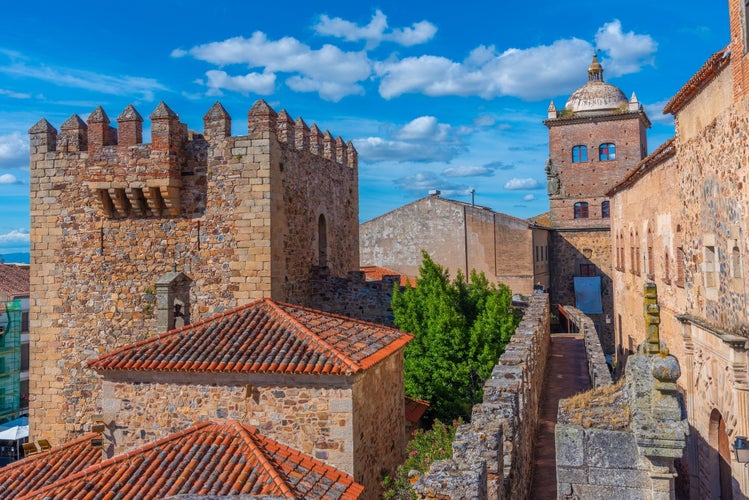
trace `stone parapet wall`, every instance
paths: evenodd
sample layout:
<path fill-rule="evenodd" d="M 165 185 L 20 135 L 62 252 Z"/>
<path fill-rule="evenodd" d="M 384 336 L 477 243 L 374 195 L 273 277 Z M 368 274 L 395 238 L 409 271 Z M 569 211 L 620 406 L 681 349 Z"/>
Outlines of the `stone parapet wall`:
<path fill-rule="evenodd" d="M 571 306 L 564 306 L 564 310 L 567 314 L 569 319 L 584 336 L 584 340 L 586 352 L 586 356 L 591 387 L 594 388 L 605 386 L 613 383 L 611 372 L 605 358 L 596 328 L 592 320 L 578 309 Z"/>
<path fill-rule="evenodd" d="M 453 458 L 435 463 L 415 485 L 416 490 L 422 498 L 447 498 L 498 499 L 529 498 L 534 444 L 538 421 L 538 412 L 550 343 L 549 302 L 547 294 L 534 294 L 524 317 L 484 386 L 484 402 L 473 407 L 471 423 L 458 428 L 453 445 Z"/>
<path fill-rule="evenodd" d="M 366 281 L 362 271 L 351 271 L 347 278 L 335 277 L 330 277 L 327 270 L 318 270 L 318 274 L 311 282 L 312 293 L 310 307 L 320 310 L 389 326 L 394 326 L 394 317 L 391 307 L 392 294 L 395 284 L 399 282 L 400 277 L 396 275 L 390 276 L 383 276 L 383 280 L 371 281 Z"/>

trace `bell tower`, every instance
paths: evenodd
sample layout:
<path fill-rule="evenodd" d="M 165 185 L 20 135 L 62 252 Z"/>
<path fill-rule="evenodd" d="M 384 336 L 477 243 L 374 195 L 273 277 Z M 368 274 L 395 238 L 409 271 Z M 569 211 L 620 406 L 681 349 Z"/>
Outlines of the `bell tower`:
<path fill-rule="evenodd" d="M 606 193 L 625 178 L 647 154 L 647 129 L 651 124 L 635 94 L 629 100 L 619 88 L 604 81 L 604 68 L 594 54 L 587 73 L 588 81 L 571 94 L 563 109 L 558 110 L 552 100 L 544 123 L 549 130 L 549 158 L 546 165 L 547 184 L 552 228 L 551 259 L 551 300 L 553 304 L 573 305 L 585 312 L 593 319 L 606 353 L 613 353 L 613 300 L 610 274 L 611 270 L 610 205 Z"/>

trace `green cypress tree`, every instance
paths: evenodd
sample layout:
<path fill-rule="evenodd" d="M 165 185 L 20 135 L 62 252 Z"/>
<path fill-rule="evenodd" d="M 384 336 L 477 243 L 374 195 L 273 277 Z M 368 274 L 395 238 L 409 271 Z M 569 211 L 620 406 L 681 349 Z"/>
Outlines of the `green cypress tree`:
<path fill-rule="evenodd" d="M 493 368 L 519 321 L 511 305 L 511 292 L 505 285 L 492 285 L 482 273 L 471 272 L 469 282 L 460 272 L 452 282 L 447 270 L 433 261 L 425 251 L 416 288 L 408 287 L 401 292 L 396 288 L 393 295 L 392 306 L 397 327 L 414 335 L 414 339 L 405 349 L 404 372 L 406 395 L 430 401 L 429 419 L 437 418 L 448 421 L 458 417 L 469 418 L 472 404 L 481 400 L 481 387 Z"/>

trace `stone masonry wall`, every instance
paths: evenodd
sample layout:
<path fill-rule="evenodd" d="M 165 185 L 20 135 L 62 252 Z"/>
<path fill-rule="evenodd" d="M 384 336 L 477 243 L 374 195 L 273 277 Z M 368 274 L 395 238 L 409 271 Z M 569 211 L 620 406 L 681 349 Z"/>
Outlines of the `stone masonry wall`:
<path fill-rule="evenodd" d="M 358 267 L 357 162 L 354 148 L 297 120 L 291 130 L 266 103 L 259 101 L 248 114 L 248 136 L 230 137 L 231 119 L 218 103 L 204 116 L 204 135 L 191 132 L 163 102 L 152 114 L 152 144 L 139 144 L 142 117 L 130 106 L 118 118 L 121 140 L 101 107 L 91 114 L 87 124 L 74 115 L 57 130 L 43 119 L 30 130 L 31 222 L 31 332 L 30 423 L 32 436 L 56 442 L 85 429 L 92 414 L 100 413 L 100 379 L 84 366 L 86 361 L 114 348 L 156 333 L 154 285 L 158 278 L 175 268 L 192 279 L 189 309 L 193 321 L 263 296 L 306 304 L 310 301 L 309 279 L 319 257 L 319 215 L 325 215 L 327 229 L 325 255 L 331 276 L 341 276 Z"/>
<path fill-rule="evenodd" d="M 381 498 L 382 492 L 380 485 L 383 472 L 392 475 L 405 458 L 406 441 L 404 432 L 405 426 L 405 418 L 403 368 L 403 349 L 366 371 L 364 377 L 359 378 L 354 386 L 352 402 L 354 465 L 353 474 L 357 481 L 365 485 L 366 489 L 362 498 L 375 500 Z"/>
<path fill-rule="evenodd" d="M 441 498 L 502 499 L 529 498 L 533 451 L 538 421 L 538 406 L 545 374 L 550 342 L 549 305 L 547 294 L 537 294 L 533 296 L 524 317 L 484 386 L 484 402 L 473 407 L 471 422 L 460 427 L 456 433 L 452 459 L 436 462 L 414 487 L 421 498 Z"/>
<path fill-rule="evenodd" d="M 144 445 L 189 427 L 197 422 L 215 419 L 233 419 L 257 427 L 264 435 L 316 457 L 350 474 L 354 474 L 352 396 L 354 390 L 350 380 L 338 380 L 337 386 L 329 382 L 326 387 L 315 377 L 267 377 L 263 380 L 249 378 L 243 383 L 237 380 L 225 384 L 214 375 L 194 374 L 190 383 L 182 375 L 162 374 L 160 382 L 122 380 L 115 376 L 104 381 L 102 402 L 104 420 L 107 427 L 105 434 L 105 454 L 110 457 Z"/>

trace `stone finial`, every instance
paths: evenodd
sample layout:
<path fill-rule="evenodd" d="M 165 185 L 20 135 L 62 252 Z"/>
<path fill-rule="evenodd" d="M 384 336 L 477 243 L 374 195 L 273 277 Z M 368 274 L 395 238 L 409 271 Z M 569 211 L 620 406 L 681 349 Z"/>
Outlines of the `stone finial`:
<path fill-rule="evenodd" d="M 143 119 L 133 105 L 129 104 L 121 113 L 117 119 L 119 127 L 119 145 L 127 147 L 142 143 L 142 125 Z"/>
<path fill-rule="evenodd" d="M 350 139 L 347 143 L 348 157 L 348 167 L 354 169 L 358 169 L 358 153 Z"/>
<path fill-rule="evenodd" d="M 294 137 L 295 129 L 293 121 L 285 109 L 284 109 L 277 115 L 276 126 L 276 132 L 277 138 L 280 142 L 288 144 L 295 144 L 295 139 Z"/>
<path fill-rule="evenodd" d="M 208 111 L 203 117 L 204 125 L 204 135 L 209 138 L 227 137 L 231 135 L 231 117 L 222 105 L 217 101 Z"/>
<path fill-rule="evenodd" d="M 339 164 L 346 165 L 348 164 L 348 153 L 346 144 L 339 135 L 335 140 L 335 159 Z"/>
<path fill-rule="evenodd" d="M 316 124 L 313 124 L 310 129 L 310 150 L 312 154 L 318 155 L 322 155 L 323 149 L 323 135 Z"/>
<path fill-rule="evenodd" d="M 661 353 L 659 330 L 660 318 L 660 311 L 657 299 L 657 290 L 655 282 L 647 281 L 644 286 L 644 312 L 646 323 L 646 343 L 644 353 L 648 355 L 655 355 Z"/>
<path fill-rule="evenodd" d="M 333 160 L 335 156 L 334 149 L 335 151 L 335 141 L 333 137 L 327 129 L 323 134 L 323 156 L 324 158 Z"/>
<path fill-rule="evenodd" d="M 171 110 L 164 102 L 165 101 L 160 101 L 156 108 L 154 110 L 149 116 L 150 120 L 169 119 L 178 119 L 178 115 Z"/>
<path fill-rule="evenodd" d="M 60 130 L 62 131 L 87 129 L 88 127 L 86 123 L 76 114 L 73 114 L 61 125 Z"/>
<path fill-rule="evenodd" d="M 109 118 L 101 106 L 99 106 L 88 116 L 88 148 L 90 152 L 95 152 L 99 150 L 104 146 L 116 144 L 116 130 L 109 126 L 110 122 Z"/>
<path fill-rule="evenodd" d="M 88 116 L 88 124 L 90 125 L 93 123 L 105 123 L 108 125 L 111 121 L 101 106 L 99 106 Z"/>
<path fill-rule="evenodd" d="M 547 115 L 548 119 L 553 119 L 558 117 L 558 115 L 554 101 L 552 100 L 547 110 Z"/>
<path fill-rule="evenodd" d="M 87 149 L 88 137 L 88 126 L 77 114 L 73 114 L 60 127 L 61 132 L 58 140 L 58 144 L 61 149 L 69 151 L 81 151 Z"/>
<path fill-rule="evenodd" d="M 28 132 L 30 135 L 30 151 L 32 155 L 36 153 L 43 153 L 56 150 L 56 144 L 57 130 L 44 118 L 43 118 L 30 128 Z"/>
<path fill-rule="evenodd" d="M 300 116 L 295 122 L 294 126 L 295 128 L 295 145 L 297 149 L 304 150 L 309 147 L 310 137 L 310 130 L 309 128 Z"/>
<path fill-rule="evenodd" d="M 152 149 L 156 151 L 165 151 L 169 150 L 174 151 L 178 150 L 186 139 L 187 134 L 186 127 L 180 124 L 178 115 L 171 110 L 162 100 L 149 116 L 152 122 Z"/>
<path fill-rule="evenodd" d="M 629 101 L 628 106 L 628 111 L 638 111 L 640 108 L 640 104 L 636 95 L 635 92 L 633 92 Z"/>
<path fill-rule="evenodd" d="M 255 103 L 248 113 L 248 133 L 251 138 L 269 138 L 271 133 L 275 133 L 277 114 L 262 98 Z"/>

